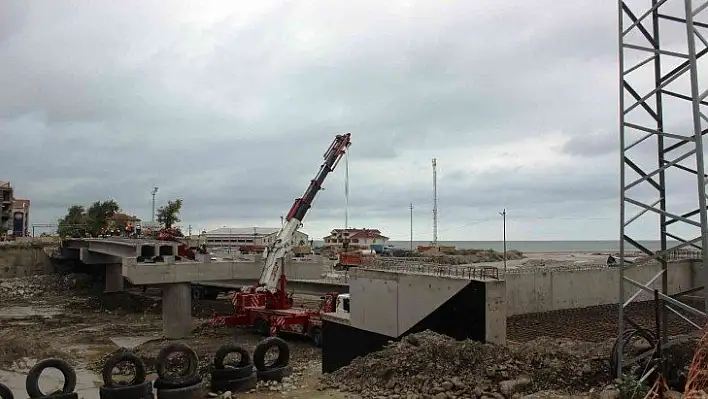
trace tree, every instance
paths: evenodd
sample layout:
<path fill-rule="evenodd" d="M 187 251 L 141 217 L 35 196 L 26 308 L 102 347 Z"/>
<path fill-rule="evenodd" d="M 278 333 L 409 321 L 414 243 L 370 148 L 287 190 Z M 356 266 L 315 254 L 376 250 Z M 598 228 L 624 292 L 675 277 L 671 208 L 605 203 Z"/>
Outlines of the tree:
<path fill-rule="evenodd" d="M 102 229 L 107 226 L 108 222 L 120 208 L 116 201 L 111 200 L 105 201 L 96 201 L 87 209 L 82 205 L 72 205 L 65 216 L 58 220 L 58 224 L 57 233 L 63 237 L 83 237 L 87 235 L 95 236 L 99 235 Z"/>
<path fill-rule="evenodd" d="M 120 207 L 115 200 L 110 200 L 106 201 L 97 201 L 92 204 L 86 212 L 90 226 L 90 232 L 93 236 L 100 234 L 101 229 L 107 226 L 110 219 L 120 210 Z"/>
<path fill-rule="evenodd" d="M 172 228 L 174 224 L 180 222 L 181 220 L 179 216 L 183 203 L 182 199 L 178 198 L 173 201 L 169 201 L 165 206 L 161 207 L 157 210 L 157 221 L 167 229 Z"/>
<path fill-rule="evenodd" d="M 76 238 L 85 236 L 88 230 L 87 219 L 85 213 L 85 209 L 83 205 L 72 205 L 68 210 L 67 214 L 62 218 L 58 220 L 58 225 L 57 232 L 60 237 L 74 237 Z"/>

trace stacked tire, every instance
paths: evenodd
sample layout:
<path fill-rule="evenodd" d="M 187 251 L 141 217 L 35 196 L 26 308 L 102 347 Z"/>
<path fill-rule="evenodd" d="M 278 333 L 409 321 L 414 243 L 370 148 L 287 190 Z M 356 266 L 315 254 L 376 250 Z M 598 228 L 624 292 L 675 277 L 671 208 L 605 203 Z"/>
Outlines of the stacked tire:
<path fill-rule="evenodd" d="M 146 370 L 145 365 L 141 359 L 131 352 L 123 351 L 114 354 L 107 360 L 102 369 L 102 374 L 103 386 L 99 388 L 99 397 L 102 399 L 145 399 L 154 397 L 152 383 L 146 380 Z M 124 382 L 118 382 L 113 379 L 113 369 L 122 363 L 128 363 L 132 365 L 134 369 L 134 376 L 130 381 Z"/>
<path fill-rule="evenodd" d="M 50 358 L 39 362 L 29 370 L 25 383 L 28 396 L 32 399 L 40 398 L 63 399 L 78 399 L 78 395 L 74 391 L 76 387 L 77 380 L 75 371 L 72 366 L 62 359 Z M 51 368 L 59 370 L 62 374 L 64 379 L 64 383 L 61 389 L 57 391 L 49 393 L 42 392 L 39 386 L 39 380 L 43 371 Z M 12 393 L 9 393 L 9 397 L 12 398 Z"/>
<path fill-rule="evenodd" d="M 253 371 L 253 366 L 249 353 L 242 347 L 235 344 L 227 344 L 220 347 L 217 351 L 214 358 L 213 370 L 211 374 L 211 391 L 216 392 L 243 392 L 255 388 L 257 383 L 257 378 Z M 227 356 L 232 354 L 237 354 L 239 358 L 235 363 L 226 363 Z"/>
<path fill-rule="evenodd" d="M 158 377 L 154 384 L 157 394 L 157 399 L 203 399 L 205 395 L 202 379 L 198 372 L 199 361 L 196 352 L 188 346 L 183 344 L 175 343 L 167 346 L 158 353 L 156 366 Z M 173 373 L 170 371 L 169 356 L 179 353 L 184 356 L 183 370 L 179 373 Z"/>
<path fill-rule="evenodd" d="M 5 385 L 1 383 L 0 384 L 0 399 L 14 399 L 14 396 L 10 389 Z"/>
<path fill-rule="evenodd" d="M 292 370 L 289 365 L 290 355 L 290 349 L 287 342 L 277 337 L 269 337 L 260 342 L 255 348 L 253 356 L 253 363 L 257 370 L 256 375 L 258 381 L 272 381 L 281 382 L 284 377 L 290 375 Z M 278 348 L 278 356 L 276 360 L 270 363 L 267 362 L 266 355 L 271 348 Z"/>

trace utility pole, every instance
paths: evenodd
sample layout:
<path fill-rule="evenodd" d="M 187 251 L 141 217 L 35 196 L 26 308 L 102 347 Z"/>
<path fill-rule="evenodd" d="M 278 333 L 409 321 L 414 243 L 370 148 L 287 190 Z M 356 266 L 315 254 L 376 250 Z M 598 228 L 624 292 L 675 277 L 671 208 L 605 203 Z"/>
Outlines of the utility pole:
<path fill-rule="evenodd" d="M 152 219 L 153 225 L 155 222 L 155 198 L 158 191 L 158 187 L 155 186 L 152 191 L 151 193 L 152 197 Z"/>
<path fill-rule="evenodd" d="M 432 241 L 433 246 L 437 247 L 438 233 L 438 209 L 437 186 L 437 167 L 436 158 L 432 158 L 433 183 L 433 243 Z"/>
<path fill-rule="evenodd" d="M 410 207 L 410 250 L 413 251 L 413 205 L 411 202 Z"/>
<path fill-rule="evenodd" d="M 502 215 L 503 221 L 503 251 L 504 267 L 504 271 L 506 274 L 507 266 L 507 253 L 506 232 L 506 209 L 504 208 L 502 212 L 500 212 L 501 217 Z"/>
<path fill-rule="evenodd" d="M 192 225 L 190 225 L 192 224 L 188 225 L 188 235 L 191 239 L 192 231 Z"/>

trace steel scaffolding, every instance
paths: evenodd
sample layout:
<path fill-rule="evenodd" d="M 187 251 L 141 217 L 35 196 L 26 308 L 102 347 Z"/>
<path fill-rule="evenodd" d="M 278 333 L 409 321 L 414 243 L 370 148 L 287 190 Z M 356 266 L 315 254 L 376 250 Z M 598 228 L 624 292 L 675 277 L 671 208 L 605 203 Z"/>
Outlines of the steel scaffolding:
<path fill-rule="evenodd" d="M 705 100 L 708 95 L 708 57 L 703 57 L 708 51 L 708 1 L 676 0 L 619 1 L 619 58 L 621 173 L 619 288 L 619 349 L 616 353 L 617 373 L 621 375 L 623 368 L 642 361 L 624 354 L 622 342 L 628 329 L 648 328 L 654 332 L 654 326 L 640 326 L 633 318 L 633 309 L 627 306 L 633 301 L 657 298 L 660 343 L 662 348 L 667 344 L 669 314 L 673 314 L 699 329 L 705 322 L 708 300 L 702 290 L 708 280 L 708 259 L 704 255 L 697 263 L 694 286 L 679 293 L 668 291 L 673 264 L 667 261 L 669 255 L 690 247 L 700 250 L 708 247 L 703 136 L 708 125 L 708 104 Z M 626 257 L 632 251 L 638 251 L 661 264 L 661 270 L 650 278 L 640 269 L 645 262 L 630 262 Z M 653 248 L 640 240 L 658 240 L 660 244 Z M 654 370 L 645 370 L 645 376 Z"/>

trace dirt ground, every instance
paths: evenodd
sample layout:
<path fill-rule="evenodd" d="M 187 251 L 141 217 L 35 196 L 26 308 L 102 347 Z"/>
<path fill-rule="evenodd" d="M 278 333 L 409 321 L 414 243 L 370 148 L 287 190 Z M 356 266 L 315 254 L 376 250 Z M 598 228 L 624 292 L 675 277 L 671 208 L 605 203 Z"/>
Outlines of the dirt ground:
<path fill-rule="evenodd" d="M 138 289 L 132 289 L 124 293 L 102 294 L 99 284 L 83 276 L 40 276 L 27 279 L 0 280 L 0 381 L 12 388 L 16 398 L 25 398 L 24 381 L 28 369 L 40 359 L 58 357 L 70 362 L 77 371 L 78 381 L 76 392 L 86 399 L 98 398 L 98 387 L 102 385 L 99 373 L 105 359 L 122 346 L 133 350 L 146 362 L 150 379 L 154 379 L 155 356 L 167 341 L 162 340 L 161 308 L 159 290 L 149 290 L 145 293 Z M 239 398 L 354 398 L 351 394 L 318 390 L 321 361 L 320 351 L 306 340 L 287 337 L 291 347 L 292 383 L 287 387 L 260 386 L 252 392 L 238 394 Z M 209 326 L 205 322 L 213 311 L 228 312 L 231 304 L 225 299 L 214 301 L 200 301 L 193 304 L 195 330 L 191 337 L 180 341 L 192 347 L 200 355 L 200 373 L 207 374 L 215 352 L 220 345 L 235 341 L 251 352 L 262 337 L 248 331 Z M 62 377 L 48 372 L 40 384 L 45 389 L 59 388 Z"/>

